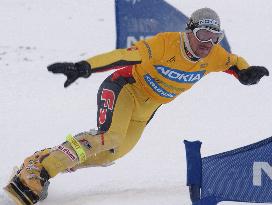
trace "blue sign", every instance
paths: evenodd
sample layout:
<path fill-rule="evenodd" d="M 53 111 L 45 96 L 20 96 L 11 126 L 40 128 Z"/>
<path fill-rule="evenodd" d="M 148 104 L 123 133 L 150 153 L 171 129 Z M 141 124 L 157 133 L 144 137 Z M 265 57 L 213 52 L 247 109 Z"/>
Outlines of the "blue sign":
<path fill-rule="evenodd" d="M 207 157 L 201 159 L 200 150 L 201 142 L 191 142 L 185 141 L 187 162 L 187 185 L 191 187 L 191 198 L 193 202 L 193 205 L 214 205 L 221 201 L 234 201 L 245 202 L 268 203 L 272 203 L 272 157 L 271 153 L 272 149 L 272 136 L 262 141 L 243 147 L 230 151 Z M 201 194 L 197 193 L 201 190 Z"/>
<path fill-rule="evenodd" d="M 152 36 L 160 32 L 176 32 L 185 31 L 186 24 L 189 19 L 183 13 L 163 0 L 115 0 L 116 18 L 117 41 L 116 48 L 126 48 L 131 46 L 135 42 Z M 230 52 L 230 47 L 225 36 L 221 44 L 226 50 Z"/>

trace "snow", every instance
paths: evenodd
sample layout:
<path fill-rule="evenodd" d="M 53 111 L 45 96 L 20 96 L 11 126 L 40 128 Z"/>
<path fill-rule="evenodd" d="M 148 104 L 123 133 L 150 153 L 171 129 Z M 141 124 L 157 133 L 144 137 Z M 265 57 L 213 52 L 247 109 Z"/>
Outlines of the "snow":
<path fill-rule="evenodd" d="M 64 77 L 47 73 L 46 66 L 56 61 L 76 61 L 114 49 L 116 37 L 115 33 L 114 0 L 45 0 L 0 0 L 0 23 L 1 27 L 0 50 L 0 126 L 1 130 L 0 157 L 0 187 L 5 186 L 13 166 L 21 164 L 24 158 L 45 147 L 51 147 L 63 142 L 68 133 L 74 134 L 96 127 L 96 93 L 99 85 L 109 73 L 98 74 L 87 79 L 81 79 L 67 89 L 63 89 Z M 109 167 L 83 169 L 71 174 L 62 174 L 51 180 L 49 197 L 39 204 L 54 205 L 86 205 L 125 204 L 138 205 L 163 204 L 180 205 L 190 204 L 189 196 L 186 185 L 186 166 L 183 139 L 203 141 L 202 155 L 206 156 L 243 146 L 271 136 L 272 97 L 269 93 L 272 85 L 270 78 L 265 78 L 256 86 L 243 86 L 231 76 L 224 73 L 214 73 L 204 78 L 189 91 L 182 95 L 172 103 L 162 106 L 146 129 L 139 143 L 129 154 Z M 270 54 L 272 30 L 270 24 L 272 4 L 271 0 L 230 0 L 226 1 L 202 0 L 167 0 L 187 15 L 196 9 L 205 6 L 213 8 L 219 13 L 233 52 L 242 56 L 252 65 L 263 65 L 270 69 Z M 1 189 L 0 194 L 0 204 L 11 205 Z M 226 205 L 244 203 L 222 202 Z"/>

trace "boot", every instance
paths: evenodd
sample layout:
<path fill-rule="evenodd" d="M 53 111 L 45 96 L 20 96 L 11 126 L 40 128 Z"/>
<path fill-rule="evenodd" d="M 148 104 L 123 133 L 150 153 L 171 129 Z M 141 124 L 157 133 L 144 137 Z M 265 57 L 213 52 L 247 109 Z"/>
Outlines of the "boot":
<path fill-rule="evenodd" d="M 20 205 L 32 205 L 46 198 L 48 194 L 48 189 L 50 176 L 41 163 L 50 153 L 50 149 L 46 149 L 41 151 L 36 152 L 31 156 L 25 159 L 23 164 L 21 167 L 13 177 L 8 185 L 4 188 L 15 202 Z"/>

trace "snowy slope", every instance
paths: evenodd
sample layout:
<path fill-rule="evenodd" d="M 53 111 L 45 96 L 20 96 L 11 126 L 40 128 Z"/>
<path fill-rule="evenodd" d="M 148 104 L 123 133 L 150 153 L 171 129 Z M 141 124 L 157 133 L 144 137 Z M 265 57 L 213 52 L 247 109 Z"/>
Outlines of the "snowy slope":
<path fill-rule="evenodd" d="M 0 157 L 0 187 L 4 186 L 14 165 L 20 165 L 23 159 L 37 150 L 55 145 L 62 142 L 68 133 L 73 134 L 96 127 L 96 91 L 101 82 L 109 73 L 98 74 L 87 80 L 82 79 L 67 89 L 63 88 L 64 77 L 51 75 L 45 68 L 50 63 L 58 61 L 77 61 L 115 48 L 114 0 L 45 0 L 0 0 L 0 23 L 1 27 L 0 50 L 0 126 L 1 130 Z M 250 87 L 243 86 L 231 76 L 223 73 L 216 73 L 205 77 L 190 91 L 185 93 L 172 103 L 162 106 L 146 129 L 139 143 L 134 150 L 111 167 L 84 169 L 72 174 L 60 175 L 52 180 L 48 199 L 40 204 L 53 205 L 72 205 L 139 204 L 143 205 L 158 204 L 184 205 L 190 203 L 186 182 L 186 170 L 184 146 L 182 142 L 184 139 L 193 140 L 197 139 L 203 141 L 202 152 L 204 156 L 228 150 L 258 141 L 271 135 L 272 98 L 270 94 L 272 86 L 270 78 L 265 78 L 258 85 Z M 271 73 L 270 55 L 272 28 L 270 24 L 272 4 L 272 0 L 230 0 L 226 1 L 206 0 L 167 0 L 188 15 L 197 8 L 207 6 L 216 10 L 221 15 L 222 23 L 234 52 L 246 58 L 250 64 L 267 66 Z M 0 190 L 0 204 L 9 205 L 11 204 Z M 224 202 L 223 204 L 235 204 L 232 202 Z"/>

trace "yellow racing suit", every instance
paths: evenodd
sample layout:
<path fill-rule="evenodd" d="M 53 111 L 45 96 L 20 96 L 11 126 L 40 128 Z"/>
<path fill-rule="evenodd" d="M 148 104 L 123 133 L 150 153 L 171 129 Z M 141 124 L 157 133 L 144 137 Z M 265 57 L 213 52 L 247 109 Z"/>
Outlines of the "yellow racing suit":
<path fill-rule="evenodd" d="M 172 32 L 161 33 L 149 39 L 137 42 L 134 46 L 128 49 L 118 49 L 111 52 L 92 57 L 86 60 L 91 65 L 92 73 L 101 72 L 112 69 L 117 70 L 104 81 L 99 89 L 97 99 L 98 108 L 97 122 L 98 130 L 96 133 L 86 132 L 76 135 L 75 138 L 82 146 L 86 154 L 86 159 L 83 161 L 75 160 L 78 156 L 73 147 L 67 142 L 53 149 L 49 156 L 44 159 L 42 163 L 45 168 L 51 177 L 67 169 L 73 170 L 87 166 L 101 166 L 109 164 L 127 153 L 133 148 L 140 138 L 143 131 L 155 112 L 160 106 L 173 100 L 180 94 L 189 89 L 206 75 L 212 72 L 217 72 L 224 71 L 235 75 L 234 71 L 228 69 L 234 65 L 239 69 L 245 69 L 250 66 L 243 58 L 228 52 L 218 44 L 214 45 L 208 56 L 202 59 L 196 61 L 190 58 L 190 50 L 186 45 L 186 33 Z"/>

